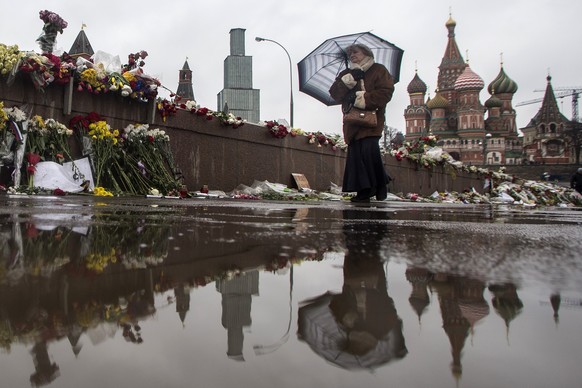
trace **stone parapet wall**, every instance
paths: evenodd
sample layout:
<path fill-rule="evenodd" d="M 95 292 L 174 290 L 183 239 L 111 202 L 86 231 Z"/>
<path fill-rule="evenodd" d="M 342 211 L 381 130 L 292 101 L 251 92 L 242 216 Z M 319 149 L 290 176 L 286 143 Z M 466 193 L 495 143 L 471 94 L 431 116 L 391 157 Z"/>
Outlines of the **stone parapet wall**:
<path fill-rule="evenodd" d="M 204 184 L 212 190 L 231 191 L 241 184 L 250 185 L 256 180 L 284 184 L 294 187 L 293 173 L 304 174 L 313 190 L 326 191 L 334 184 L 341 186 L 346 152 L 341 150 L 333 150 L 330 146 L 310 144 L 305 136 L 276 138 L 263 126 L 246 124 L 236 129 L 222 124 L 217 118 L 210 120 L 182 110 L 171 116 L 164 122 L 152 103 L 142 102 L 115 94 L 96 95 L 74 90 L 72 85 L 51 85 L 42 91 L 36 90 L 27 78 L 17 77 L 11 85 L 6 84 L 6 78 L 0 78 L 0 100 L 8 107 L 15 105 L 32 107 L 32 114 L 54 119 L 67 125 L 73 116 L 97 112 L 114 128 L 122 129 L 130 124 L 150 124 L 150 128 L 160 128 L 168 133 L 176 167 L 181 168 L 185 183 L 190 190 L 197 190 Z M 436 191 L 461 191 L 473 187 L 480 192 L 483 186 L 483 179 L 479 176 L 439 166 L 427 169 L 409 161 L 398 161 L 390 156 L 385 156 L 385 162 L 388 172 L 394 179 L 388 188 L 394 193 L 429 195 Z"/>
<path fill-rule="evenodd" d="M 565 182 L 569 183 L 571 177 L 581 165 L 569 164 L 560 165 L 548 164 L 537 164 L 535 165 L 510 165 L 504 166 L 508 174 L 514 175 L 520 178 L 528 180 L 538 180 L 542 179 L 543 174 L 548 173 L 548 179 L 552 181 Z M 499 166 L 495 166 L 496 169 Z"/>

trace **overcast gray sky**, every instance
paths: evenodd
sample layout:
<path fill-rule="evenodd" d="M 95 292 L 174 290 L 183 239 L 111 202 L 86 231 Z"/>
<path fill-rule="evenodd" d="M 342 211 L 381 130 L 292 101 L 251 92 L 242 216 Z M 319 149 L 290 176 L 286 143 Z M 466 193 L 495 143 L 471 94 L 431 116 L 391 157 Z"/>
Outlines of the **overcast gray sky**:
<path fill-rule="evenodd" d="M 548 70 L 554 87 L 582 86 L 581 72 L 582 42 L 578 28 L 582 14 L 582 2 L 573 0 L 490 0 L 486 2 L 469 0 L 369 0 L 361 2 L 341 0 L 218 0 L 203 2 L 194 0 L 125 2 L 107 0 L 91 3 L 68 0 L 44 0 L 40 6 L 35 2 L 10 2 L 11 8 L 4 8 L 0 32 L 0 43 L 18 44 L 21 50 L 41 51 L 36 41 L 44 26 L 37 13 L 44 8 L 57 13 L 70 24 L 57 39 L 57 48 L 68 52 L 83 23 L 93 49 L 119 56 L 124 64 L 129 53 L 145 49 L 149 54 L 143 71 L 156 77 L 169 89 L 176 91 L 179 71 L 187 57 L 193 73 L 193 84 L 196 100 L 200 105 L 216 110 L 217 94 L 223 87 L 223 62 L 230 50 L 229 31 L 234 28 L 246 28 L 246 54 L 253 57 L 253 87 L 261 90 L 261 120 L 289 119 L 289 63 L 285 51 L 271 42 L 255 42 L 255 36 L 276 40 L 288 50 L 293 63 L 294 126 L 307 131 L 340 133 L 341 121 L 339 106 L 329 107 L 299 91 L 296 64 L 327 38 L 368 30 L 404 49 L 400 81 L 387 110 L 387 124 L 404 132 L 405 126 L 403 112 L 409 101 L 406 87 L 414 76 L 415 66 L 433 96 L 440 62 L 447 44 L 446 22 L 450 11 L 457 24 L 455 32 L 459 48 L 471 67 L 488 85 L 499 72 L 501 52 L 505 71 L 519 86 L 513 103 L 544 97 L 534 89 L 545 89 Z M 516 108 L 518 127 L 525 126 L 541 105 L 534 104 Z M 562 112 L 571 119 L 571 97 L 557 100 Z M 482 103 L 490 96 L 485 89 L 481 93 Z"/>

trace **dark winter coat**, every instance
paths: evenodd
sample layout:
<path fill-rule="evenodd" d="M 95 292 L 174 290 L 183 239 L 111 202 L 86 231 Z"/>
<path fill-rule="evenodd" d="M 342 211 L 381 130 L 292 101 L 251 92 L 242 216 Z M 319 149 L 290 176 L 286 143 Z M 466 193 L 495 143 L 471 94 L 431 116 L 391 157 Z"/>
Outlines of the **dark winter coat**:
<path fill-rule="evenodd" d="M 343 124 L 343 133 L 345 142 L 348 144 L 353 140 L 358 140 L 367 137 L 378 137 L 382 136 L 385 120 L 385 110 L 387 103 L 391 100 L 394 90 L 394 81 L 386 67 L 375 62 L 365 73 L 364 78 L 364 84 L 365 92 L 364 97 L 366 110 L 377 110 L 377 117 L 378 123 L 376 128 L 366 128 Z M 351 91 L 342 81 L 340 78 L 352 70 L 346 69 L 339 74 L 329 90 L 331 97 L 338 102 L 342 102 L 342 109 L 347 110 L 348 106 L 350 102 L 348 97 Z M 359 81 L 353 90 L 357 91 L 361 90 Z"/>

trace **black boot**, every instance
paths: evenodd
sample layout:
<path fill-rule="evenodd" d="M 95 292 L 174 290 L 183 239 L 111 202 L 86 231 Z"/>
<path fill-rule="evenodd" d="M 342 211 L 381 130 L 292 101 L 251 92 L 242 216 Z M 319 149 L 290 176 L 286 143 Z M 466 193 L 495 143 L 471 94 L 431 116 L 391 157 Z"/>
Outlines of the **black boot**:
<path fill-rule="evenodd" d="M 370 199 L 373 195 L 372 190 L 370 189 L 365 189 L 358 191 L 356 196 L 351 198 L 350 200 L 351 202 L 362 203 L 369 203 Z"/>
<path fill-rule="evenodd" d="M 386 185 L 385 185 L 378 187 L 376 190 L 376 199 L 379 201 L 384 201 L 387 197 L 388 190 Z"/>

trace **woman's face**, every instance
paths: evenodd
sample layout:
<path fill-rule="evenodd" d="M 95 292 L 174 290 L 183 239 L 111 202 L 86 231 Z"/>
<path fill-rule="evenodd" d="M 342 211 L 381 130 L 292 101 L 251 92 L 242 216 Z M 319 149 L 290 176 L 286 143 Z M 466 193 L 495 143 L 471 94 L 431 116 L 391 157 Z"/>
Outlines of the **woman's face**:
<path fill-rule="evenodd" d="M 357 48 L 355 48 L 351 51 L 350 56 L 350 61 L 353 63 L 358 64 L 363 60 L 365 56 L 363 52 L 359 49 Z"/>

